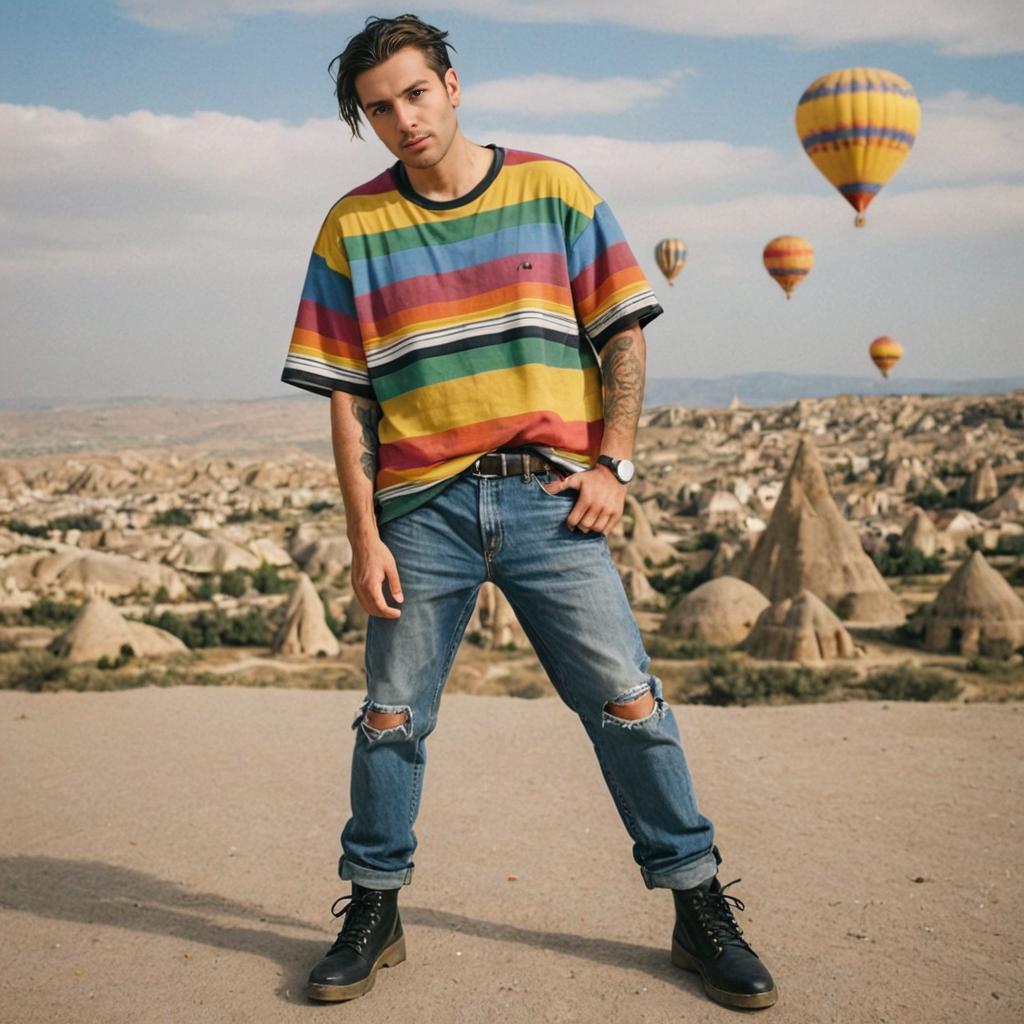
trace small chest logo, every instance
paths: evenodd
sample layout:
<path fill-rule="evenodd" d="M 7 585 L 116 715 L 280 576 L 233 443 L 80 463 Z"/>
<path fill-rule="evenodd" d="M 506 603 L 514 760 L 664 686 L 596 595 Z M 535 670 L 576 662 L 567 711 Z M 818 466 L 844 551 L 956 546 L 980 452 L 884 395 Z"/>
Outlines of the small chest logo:
<path fill-rule="evenodd" d="M 524 260 L 519 263 L 517 267 L 518 270 L 532 270 L 532 264 L 529 260 Z"/>

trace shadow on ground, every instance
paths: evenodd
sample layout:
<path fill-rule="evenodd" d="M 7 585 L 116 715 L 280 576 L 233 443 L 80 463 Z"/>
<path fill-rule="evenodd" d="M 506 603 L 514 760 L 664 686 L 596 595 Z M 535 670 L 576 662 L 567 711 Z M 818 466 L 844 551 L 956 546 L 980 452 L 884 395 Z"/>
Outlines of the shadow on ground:
<path fill-rule="evenodd" d="M 284 975 L 276 994 L 290 1002 L 305 1002 L 301 994 L 310 967 L 330 945 L 331 930 L 294 917 L 269 913 L 257 904 L 244 904 L 213 893 L 184 889 L 181 884 L 135 870 L 94 861 L 68 860 L 38 856 L 0 857 L 0 909 L 27 913 L 46 918 L 175 937 L 189 943 L 260 956 L 280 966 Z M 564 932 L 546 932 L 425 907 L 402 904 L 403 924 L 451 932 L 579 958 L 612 968 L 642 971 L 657 979 L 696 992 L 701 988 L 696 977 L 683 974 L 669 964 L 667 948 L 661 948 Z M 317 937 L 304 938 L 281 933 L 280 929 L 300 930 Z M 237 918 L 238 924 L 213 919 Z"/>

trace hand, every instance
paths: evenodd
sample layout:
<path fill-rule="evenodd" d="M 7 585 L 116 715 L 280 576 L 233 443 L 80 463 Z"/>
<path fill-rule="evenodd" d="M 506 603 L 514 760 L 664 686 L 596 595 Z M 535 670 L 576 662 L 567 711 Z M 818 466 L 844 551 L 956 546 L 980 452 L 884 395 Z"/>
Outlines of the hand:
<path fill-rule="evenodd" d="M 583 533 L 596 532 L 607 534 L 612 530 L 623 514 L 626 489 L 605 466 L 597 466 L 585 471 L 576 473 L 546 485 L 545 489 L 552 495 L 566 489 L 578 489 L 580 495 L 566 520 L 568 529 L 578 529 Z"/>
<path fill-rule="evenodd" d="M 396 619 L 400 617 L 401 611 L 388 602 L 389 598 L 400 604 L 404 601 L 396 563 L 390 549 L 378 538 L 353 544 L 353 555 L 351 569 L 351 580 L 359 603 L 369 615 L 383 618 Z"/>

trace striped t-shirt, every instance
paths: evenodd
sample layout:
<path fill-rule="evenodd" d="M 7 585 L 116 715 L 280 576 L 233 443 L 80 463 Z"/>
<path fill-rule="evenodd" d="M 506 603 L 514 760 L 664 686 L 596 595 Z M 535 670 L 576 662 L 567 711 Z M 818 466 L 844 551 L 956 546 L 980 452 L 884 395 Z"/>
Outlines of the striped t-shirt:
<path fill-rule="evenodd" d="M 337 390 L 376 400 L 381 409 L 375 499 L 382 524 L 428 501 L 483 454 L 498 448 L 531 447 L 570 467 L 587 468 L 599 454 L 603 428 L 601 380 L 595 355 L 609 338 L 635 321 L 644 326 L 662 311 L 610 210 L 572 167 L 547 157 L 495 147 L 491 171 L 469 194 L 452 201 L 432 201 L 414 192 L 400 162 L 336 202 L 325 220 L 312 253 L 282 380 L 326 397 Z"/>

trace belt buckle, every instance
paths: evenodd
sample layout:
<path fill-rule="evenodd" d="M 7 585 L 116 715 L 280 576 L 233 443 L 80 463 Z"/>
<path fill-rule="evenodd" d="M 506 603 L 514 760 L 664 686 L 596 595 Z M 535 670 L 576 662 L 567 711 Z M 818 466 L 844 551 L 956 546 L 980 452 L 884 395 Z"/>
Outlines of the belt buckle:
<path fill-rule="evenodd" d="M 504 479 L 508 474 L 506 452 L 502 451 L 498 451 L 501 469 L 500 474 Z"/>

